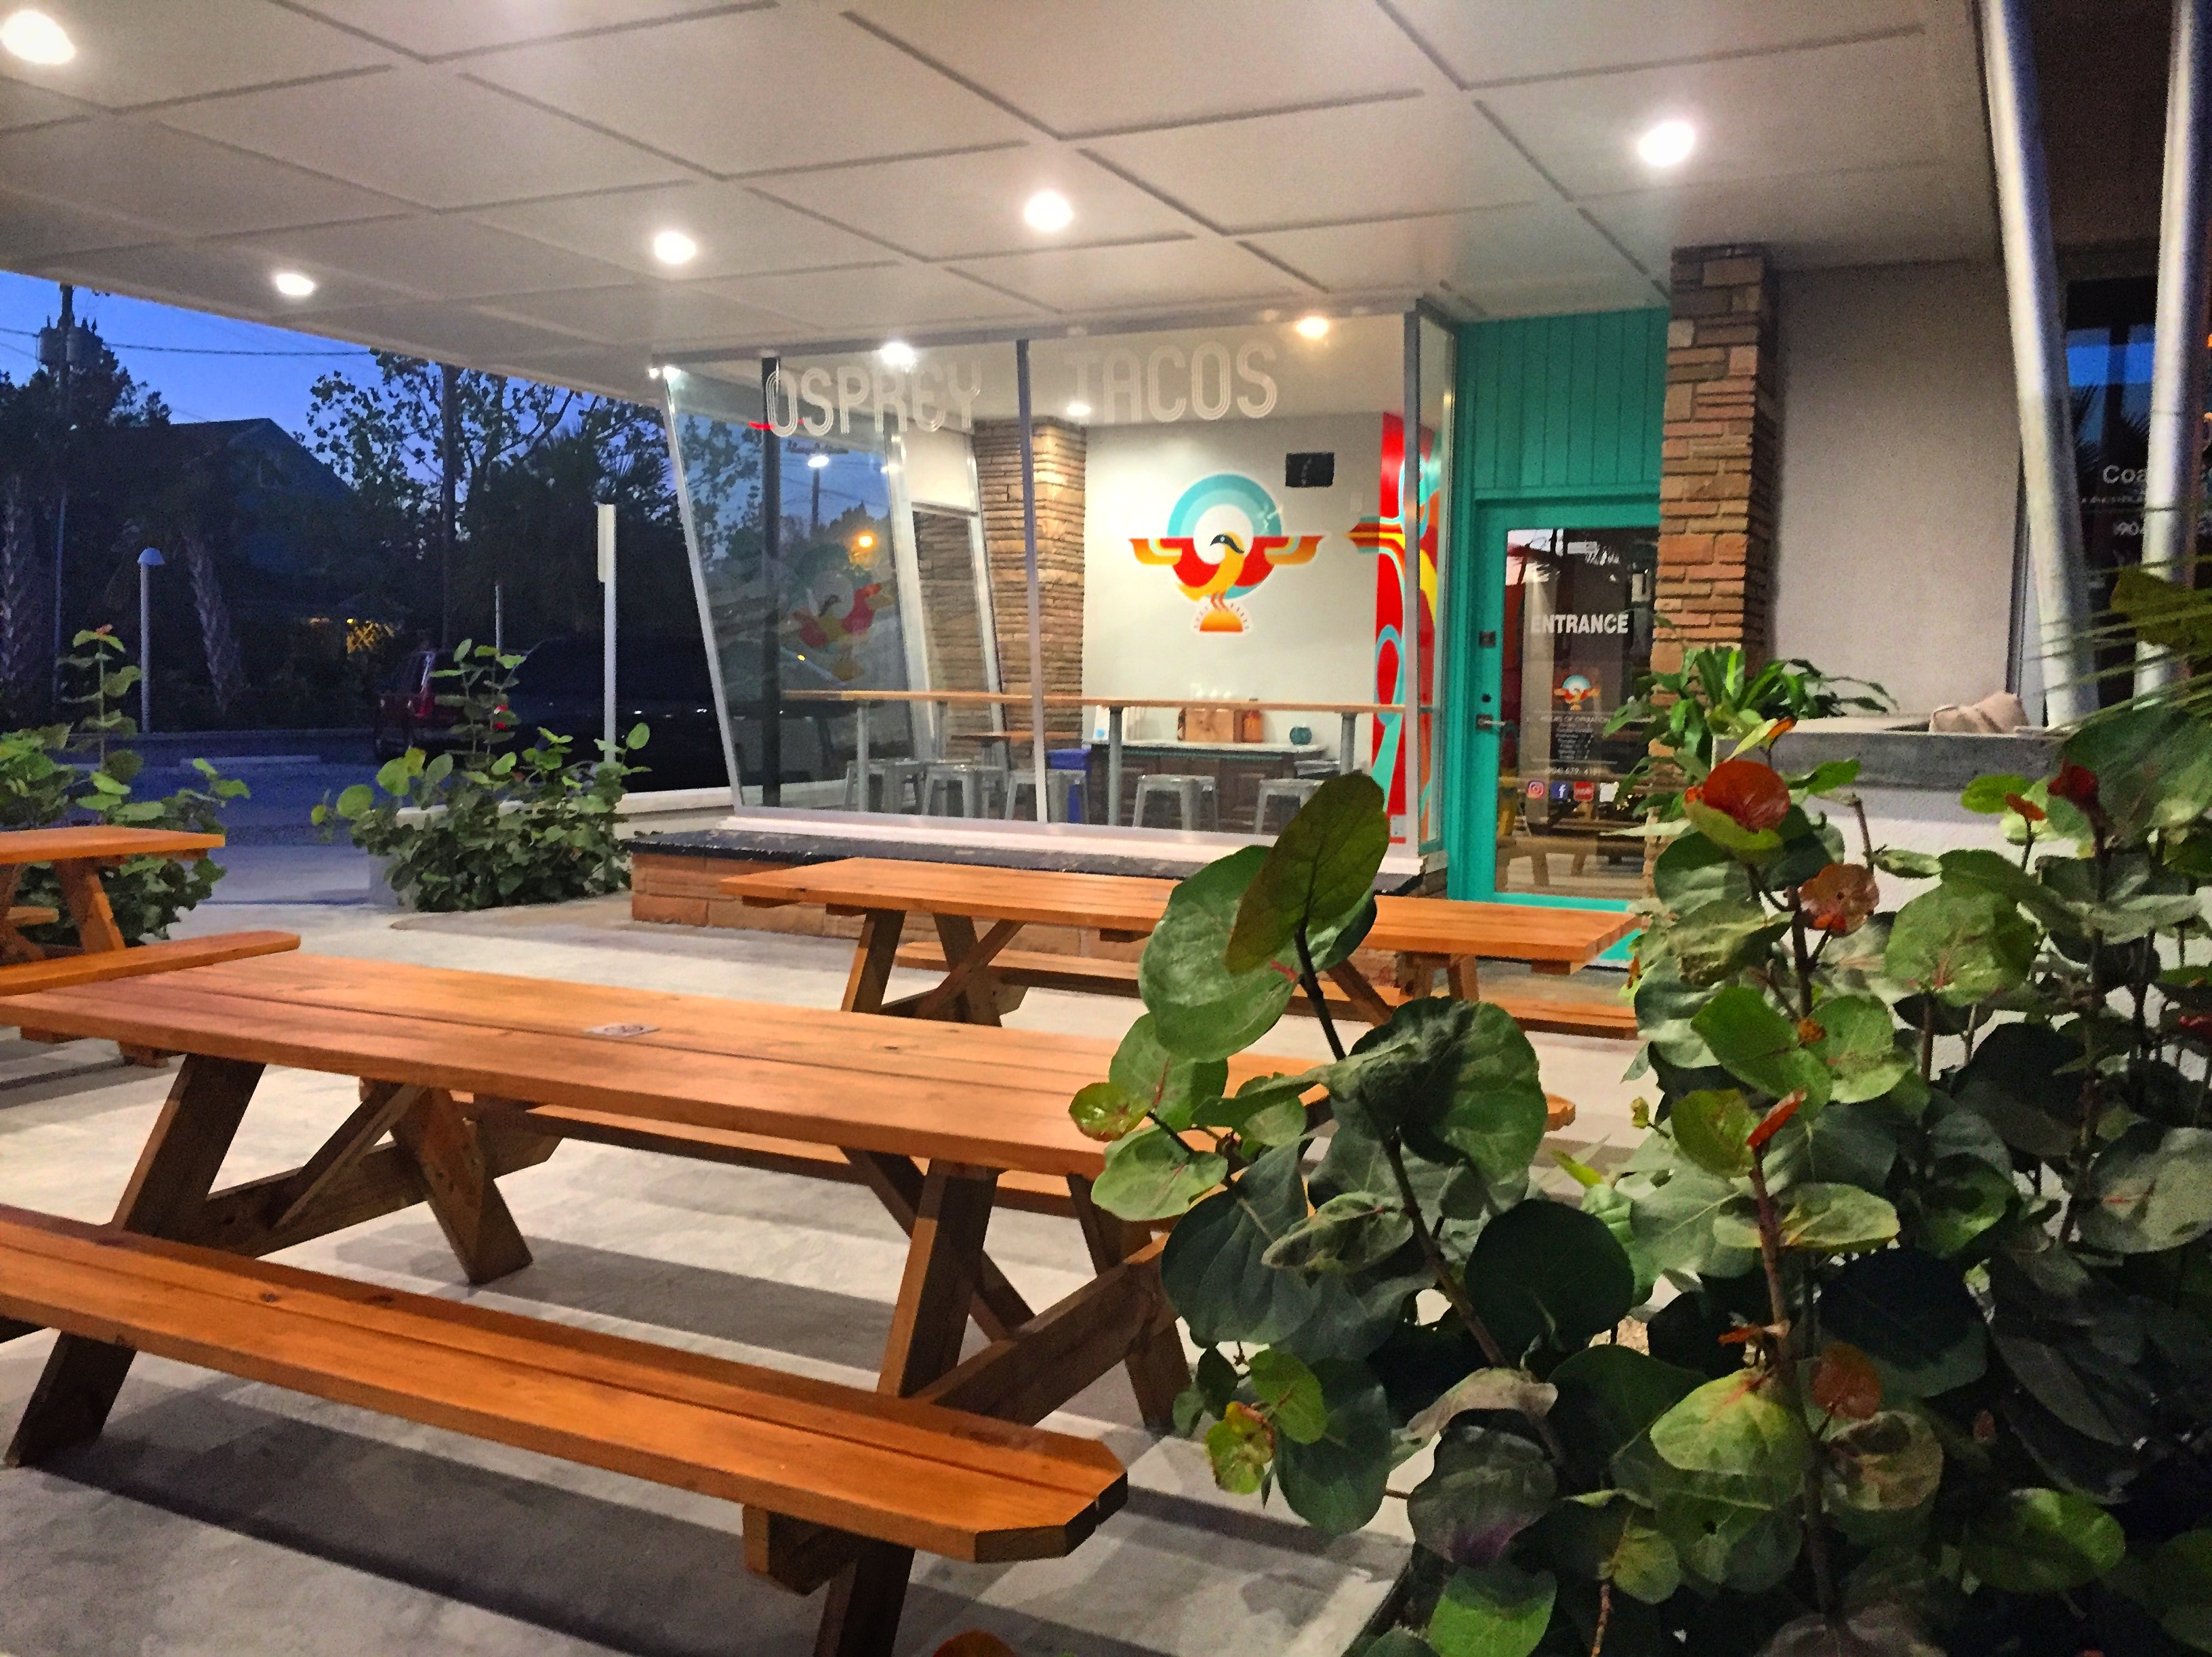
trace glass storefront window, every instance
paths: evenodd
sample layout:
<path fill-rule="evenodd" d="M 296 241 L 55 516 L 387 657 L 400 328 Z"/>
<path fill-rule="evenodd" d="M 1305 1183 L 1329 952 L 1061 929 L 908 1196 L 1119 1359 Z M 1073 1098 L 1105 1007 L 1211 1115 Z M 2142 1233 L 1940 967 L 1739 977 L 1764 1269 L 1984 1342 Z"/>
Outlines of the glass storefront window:
<path fill-rule="evenodd" d="M 1421 324 L 1419 442 L 1405 440 L 1408 319 L 1390 315 L 1058 336 L 1028 345 L 1036 575 L 1032 628 L 1017 347 L 1012 342 L 927 344 L 685 366 L 665 381 L 702 602 L 746 804 L 984 818 L 1036 817 L 1126 827 L 1272 835 L 1322 780 L 1347 766 L 1373 771 L 1391 792 L 1406 839 L 1436 839 L 1435 762 L 1420 741 L 1422 789 L 1407 804 L 1406 522 L 1419 503 L 1415 627 L 1424 702 L 1431 702 L 1450 443 L 1451 335 Z M 1046 776 L 1036 786 L 1036 692 L 1042 691 Z"/>
<path fill-rule="evenodd" d="M 1636 824 L 1620 780 L 1642 756 L 1642 743 L 1632 735 L 1607 736 L 1604 728 L 1650 663 L 1655 611 L 1656 527 L 1646 529 L 1522 528 L 1507 531 L 1497 878 L 1498 890 L 1632 899 L 1642 895 L 1644 841 L 1628 833 Z"/>

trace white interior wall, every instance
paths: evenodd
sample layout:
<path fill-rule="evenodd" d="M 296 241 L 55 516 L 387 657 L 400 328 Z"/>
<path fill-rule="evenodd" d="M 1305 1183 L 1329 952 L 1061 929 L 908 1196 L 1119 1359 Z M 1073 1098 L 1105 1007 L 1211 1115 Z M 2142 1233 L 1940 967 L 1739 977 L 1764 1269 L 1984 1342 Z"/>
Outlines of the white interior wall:
<path fill-rule="evenodd" d="M 1382 419 L 1376 414 L 1090 428 L 1085 492 L 1085 694 L 1124 697 L 1342 702 L 1372 700 L 1375 552 L 1353 543 L 1349 531 L 1377 511 Z M 1169 516 L 1182 493 L 1201 479 L 1227 471 L 1256 481 L 1276 501 L 1285 534 L 1324 536 L 1312 562 L 1277 568 L 1259 588 L 1234 602 L 1247 621 L 1243 633 L 1200 633 L 1198 603 L 1184 596 L 1170 568 L 1139 563 L 1131 540 L 1169 535 Z M 1336 457 L 1333 487 L 1291 490 L 1284 487 L 1286 453 L 1330 450 Z M 1267 740 L 1285 741 L 1292 725 L 1310 725 L 1318 741 L 1334 747 L 1335 719 L 1273 713 L 1267 717 Z M 1172 710 L 1131 710 L 1127 733 L 1133 738 L 1174 735 Z M 1245 539 L 1246 525 L 1202 520 L 1200 544 L 1224 529 Z"/>
<path fill-rule="evenodd" d="M 1951 263 L 1785 273 L 1780 294 L 1783 439 L 1776 575 L 1776 654 L 1808 659 L 1826 671 L 1881 681 L 1909 713 L 1978 699 L 2004 687 L 2019 469 L 2018 430 L 2001 273 L 1994 264 Z"/>

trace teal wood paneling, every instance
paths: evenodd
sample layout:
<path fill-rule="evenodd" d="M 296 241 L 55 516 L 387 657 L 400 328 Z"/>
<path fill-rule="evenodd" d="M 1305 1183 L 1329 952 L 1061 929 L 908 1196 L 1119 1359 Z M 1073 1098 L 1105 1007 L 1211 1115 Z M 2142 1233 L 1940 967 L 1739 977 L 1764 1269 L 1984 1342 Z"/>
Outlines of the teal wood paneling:
<path fill-rule="evenodd" d="M 1505 531 L 1569 521 L 1594 527 L 1657 523 L 1668 312 L 1657 308 L 1596 314 L 1512 319 L 1471 325 L 1458 334 L 1458 430 L 1451 543 L 1455 569 L 1443 632 L 1444 828 L 1453 896 L 1493 897 L 1498 748 L 1497 735 L 1475 729 L 1476 716 L 1497 707 L 1503 652 L 1478 646 L 1479 634 L 1502 628 Z"/>

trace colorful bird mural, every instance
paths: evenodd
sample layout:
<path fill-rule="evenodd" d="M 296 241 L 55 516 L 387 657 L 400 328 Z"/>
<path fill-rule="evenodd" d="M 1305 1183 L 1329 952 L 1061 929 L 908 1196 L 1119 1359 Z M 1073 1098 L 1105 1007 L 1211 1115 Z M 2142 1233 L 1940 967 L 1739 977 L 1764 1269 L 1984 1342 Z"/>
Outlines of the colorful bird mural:
<path fill-rule="evenodd" d="M 1292 536 L 1281 532 L 1280 515 L 1271 496 L 1253 480 L 1236 474 L 1218 474 L 1196 483 L 1179 499 L 1170 517 L 1170 535 L 1158 537 L 1132 537 L 1133 550 L 1139 564 L 1170 568 L 1181 591 L 1200 605 L 1196 628 L 1202 633 L 1239 634 L 1245 630 L 1246 618 L 1234 603 L 1256 590 L 1277 568 L 1312 562 L 1324 537 L 1319 534 Z M 1219 507 L 1240 511 L 1251 528 L 1248 541 L 1226 530 L 1212 535 L 1202 553 L 1194 531 L 1201 514 Z"/>
<path fill-rule="evenodd" d="M 809 648 L 830 652 L 833 676 L 848 683 L 863 671 L 854 653 L 854 645 L 872 627 L 876 613 L 875 601 L 883 592 L 883 583 L 873 582 L 856 586 L 842 616 L 837 613 L 840 598 L 834 594 L 813 610 L 794 609 L 788 616 L 800 640 Z"/>

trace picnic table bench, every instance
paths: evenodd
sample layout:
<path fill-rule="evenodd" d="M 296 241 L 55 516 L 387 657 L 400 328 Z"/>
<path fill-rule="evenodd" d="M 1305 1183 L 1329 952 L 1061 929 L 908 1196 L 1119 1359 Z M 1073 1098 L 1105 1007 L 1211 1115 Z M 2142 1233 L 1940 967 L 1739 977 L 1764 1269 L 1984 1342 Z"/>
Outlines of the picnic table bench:
<path fill-rule="evenodd" d="M 27 995 L 19 1011 L 55 1033 L 144 1043 L 188 1055 L 109 1226 L 0 1211 L 0 1340 L 46 1326 L 63 1331 L 16 1430 L 8 1459 L 34 1465 L 100 1432 L 137 1349 L 742 1502 L 748 1566 L 799 1593 L 830 1587 L 817 1652 L 872 1656 L 890 1651 L 914 1550 L 986 1561 L 1063 1554 L 1123 1501 L 1126 1475 L 1103 1448 L 1032 1425 L 1114 1367 L 1126 1366 L 1146 1419 L 1163 1423 L 1188 1372 L 1158 1274 L 1159 1241 L 1091 1203 L 1104 1149 L 1076 1132 L 1066 1109 L 1073 1091 L 1105 1073 L 1113 1046 L 1104 1041 L 291 954 Z M 472 1283 L 526 1266 L 531 1253 L 497 1186 L 572 1136 L 730 1161 L 740 1138 L 834 1156 L 858 1172 L 910 1238 L 877 1389 L 872 1393 L 263 1262 L 261 1255 L 426 1202 Z M 361 1102 L 299 1168 L 216 1191 L 213 1182 L 270 1064 L 360 1077 Z M 983 1247 L 999 1187 L 1014 1176 L 1060 1182 L 1082 1228 L 1097 1275 L 1054 1306 L 1032 1309 Z M 972 1319 L 988 1343 L 963 1361 L 963 1334 Z M 1272 1068 L 1246 1055 L 1237 1078 Z"/>
<path fill-rule="evenodd" d="M 1149 934 L 1164 913 L 1174 881 L 869 858 L 730 876 L 722 890 L 758 907 L 806 903 L 862 918 L 862 928 L 842 1005 L 848 1009 L 996 1024 L 1003 1005 L 1000 986 L 1056 988 L 1123 996 L 1138 992 L 1135 962 L 1008 949 L 1028 925 L 1094 930 L 1108 941 L 1134 941 Z M 1633 1039 L 1633 1011 L 1619 1004 L 1480 996 L 1479 957 L 1524 960 L 1540 974 L 1571 974 L 1638 928 L 1633 915 L 1614 912 L 1388 895 L 1376 898 L 1376 920 L 1363 947 L 1399 956 L 1397 982 L 1377 986 L 1351 961 L 1328 969 L 1329 1006 L 1380 1024 L 1409 994 L 1427 993 L 1440 973 L 1451 995 L 1495 999 L 1528 1028 Z M 939 984 L 920 995 L 890 1003 L 884 994 L 890 969 L 900 965 L 943 972 Z M 931 917 L 939 944 L 900 948 L 908 915 Z"/>

